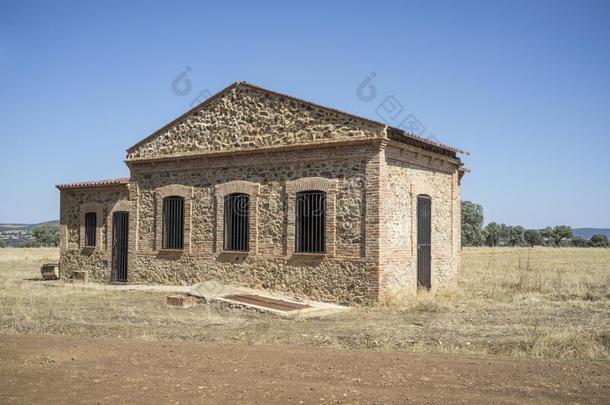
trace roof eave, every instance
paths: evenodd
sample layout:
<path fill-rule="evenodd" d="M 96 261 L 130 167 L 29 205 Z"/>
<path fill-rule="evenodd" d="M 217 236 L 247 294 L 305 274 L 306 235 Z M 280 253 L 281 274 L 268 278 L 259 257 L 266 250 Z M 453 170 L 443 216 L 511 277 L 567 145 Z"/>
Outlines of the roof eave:
<path fill-rule="evenodd" d="M 91 181 L 87 181 L 72 183 L 59 184 L 54 187 L 60 190 L 70 189 L 85 188 L 92 188 L 109 187 L 126 185 L 130 182 L 130 178 L 117 178 L 115 179 L 95 180 Z"/>

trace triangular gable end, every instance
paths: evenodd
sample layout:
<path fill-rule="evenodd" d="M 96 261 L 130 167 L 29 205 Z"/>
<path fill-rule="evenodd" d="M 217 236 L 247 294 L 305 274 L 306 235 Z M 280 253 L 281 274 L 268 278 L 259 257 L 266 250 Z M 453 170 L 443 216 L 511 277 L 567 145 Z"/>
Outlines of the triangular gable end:
<path fill-rule="evenodd" d="M 243 82 L 238 82 L 229 86 L 127 150 L 128 160 L 132 161 L 229 151 L 250 150 L 271 147 L 312 144 L 336 141 L 366 139 L 370 139 L 384 136 L 386 128 L 384 124 L 277 93 Z"/>

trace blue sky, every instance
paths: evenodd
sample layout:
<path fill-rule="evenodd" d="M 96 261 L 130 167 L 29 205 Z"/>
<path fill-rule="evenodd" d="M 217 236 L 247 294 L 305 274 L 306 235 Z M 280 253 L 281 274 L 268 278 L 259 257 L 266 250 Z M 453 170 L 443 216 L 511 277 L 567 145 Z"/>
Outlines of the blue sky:
<path fill-rule="evenodd" d="M 610 23 L 610 1 L 406 2 L 300 2 L 298 6 L 280 2 L 75 2 L 0 1 L 0 174 L 0 222 L 34 222 L 59 218 L 59 195 L 55 183 L 129 175 L 124 163 L 125 149 L 188 109 L 197 95 L 216 92 L 237 79 L 249 81 L 275 90 L 379 120 L 377 106 L 390 96 L 424 127 L 422 134 L 467 149 L 473 154 L 464 160 L 472 172 L 463 179 L 463 197 L 484 205 L 486 220 L 535 227 L 564 223 L 576 227 L 610 227 Z M 373 72 L 377 97 L 368 103 L 357 96 L 357 86 Z M 171 83 L 183 71 L 192 85 L 188 95 L 176 95 Z"/>

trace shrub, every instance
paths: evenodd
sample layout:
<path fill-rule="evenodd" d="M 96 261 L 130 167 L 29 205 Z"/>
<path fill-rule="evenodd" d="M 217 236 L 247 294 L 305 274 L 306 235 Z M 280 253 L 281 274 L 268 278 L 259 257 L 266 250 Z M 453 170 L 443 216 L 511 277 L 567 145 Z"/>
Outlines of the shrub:
<path fill-rule="evenodd" d="M 59 225 L 55 224 L 44 224 L 36 227 L 32 230 L 32 234 L 40 246 L 56 247 L 59 246 Z"/>

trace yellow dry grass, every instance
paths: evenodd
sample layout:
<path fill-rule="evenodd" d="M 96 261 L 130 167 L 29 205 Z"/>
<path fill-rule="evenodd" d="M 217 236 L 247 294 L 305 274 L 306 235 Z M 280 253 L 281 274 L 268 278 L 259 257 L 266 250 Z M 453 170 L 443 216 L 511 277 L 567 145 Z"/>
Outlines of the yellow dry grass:
<path fill-rule="evenodd" d="M 401 305 L 361 308 L 321 319 L 280 319 L 270 315 L 212 305 L 201 305 L 188 309 L 168 308 L 164 302 L 167 294 L 137 291 L 127 292 L 51 287 L 33 279 L 38 278 L 40 263 L 57 260 L 57 249 L 0 249 L 0 333 L 35 333 L 86 336 L 116 336 L 138 339 L 176 339 L 259 344 L 288 344 L 366 348 L 374 350 L 404 350 L 534 357 L 552 359 L 610 360 L 610 249 L 540 248 L 475 248 L 464 250 L 458 285 L 454 288 L 400 297 Z"/>

